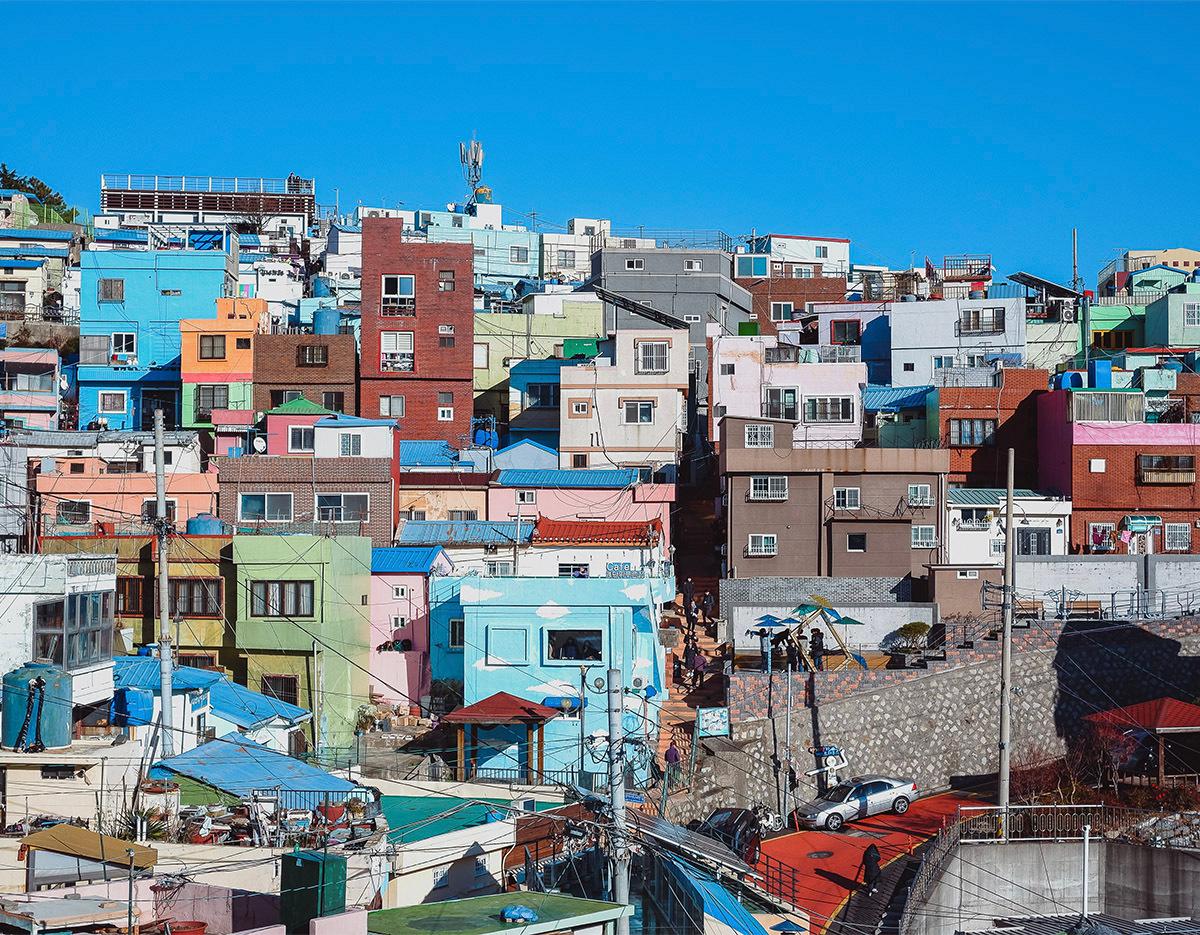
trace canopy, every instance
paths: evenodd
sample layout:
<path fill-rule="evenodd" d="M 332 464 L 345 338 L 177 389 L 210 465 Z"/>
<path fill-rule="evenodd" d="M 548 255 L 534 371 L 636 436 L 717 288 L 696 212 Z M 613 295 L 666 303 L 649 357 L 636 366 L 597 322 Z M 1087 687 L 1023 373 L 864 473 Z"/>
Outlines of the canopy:
<path fill-rule="evenodd" d="M 1123 524 L 1126 529 L 1132 532 L 1147 532 L 1153 527 L 1162 525 L 1162 517 L 1155 515 L 1127 515 L 1123 520 Z"/>
<path fill-rule="evenodd" d="M 1084 717 L 1093 723 L 1121 729 L 1141 729 L 1152 733 L 1191 732 L 1200 732 L 1200 706 L 1172 698 L 1165 697 L 1118 708 L 1089 714 Z"/>
<path fill-rule="evenodd" d="M 544 722 L 559 716 L 563 713 L 562 709 L 549 707 L 545 705 L 519 698 L 507 692 L 497 692 L 489 697 L 454 711 L 442 717 L 441 722 L 460 724 L 495 725 L 508 725 Z"/>
<path fill-rule="evenodd" d="M 20 845 L 33 849 L 43 850 L 106 863 L 111 862 L 126 865 L 131 861 L 126 851 L 133 851 L 132 862 L 136 868 L 143 869 L 153 867 L 157 861 L 158 853 L 155 849 L 119 838 L 102 834 L 74 825 L 63 823 L 28 835 L 20 840 Z"/>

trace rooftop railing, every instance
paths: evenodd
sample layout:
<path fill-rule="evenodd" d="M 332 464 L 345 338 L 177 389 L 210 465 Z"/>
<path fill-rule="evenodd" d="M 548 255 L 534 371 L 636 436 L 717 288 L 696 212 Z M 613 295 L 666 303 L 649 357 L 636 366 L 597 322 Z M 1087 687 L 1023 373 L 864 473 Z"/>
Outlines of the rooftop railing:
<path fill-rule="evenodd" d="M 242 193 L 277 194 L 314 194 L 314 180 L 298 178 L 230 177 L 118 174 L 103 174 L 101 178 L 101 189 L 145 191 Z"/>

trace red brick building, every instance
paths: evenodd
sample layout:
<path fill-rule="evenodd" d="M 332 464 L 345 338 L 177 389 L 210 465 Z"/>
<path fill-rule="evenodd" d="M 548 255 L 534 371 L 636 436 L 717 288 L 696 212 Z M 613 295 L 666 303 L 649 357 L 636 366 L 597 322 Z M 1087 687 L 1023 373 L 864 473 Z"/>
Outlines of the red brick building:
<path fill-rule="evenodd" d="M 773 335 L 777 333 L 777 321 L 803 316 L 808 302 L 845 302 L 847 284 L 845 276 L 828 276 L 812 275 L 807 278 L 796 278 L 786 275 L 771 275 L 763 277 L 750 277 L 736 278 L 735 282 L 751 293 L 753 313 L 759 324 L 760 334 Z"/>
<path fill-rule="evenodd" d="M 401 219 L 364 219 L 362 240 L 361 371 L 359 414 L 396 419 L 403 439 L 446 440 L 456 447 L 468 440 L 473 409 L 473 346 L 474 328 L 472 244 L 432 243 L 404 241 Z"/>
<path fill-rule="evenodd" d="M 938 388 L 939 420 L 939 438 L 951 452 L 949 483 L 973 487 L 1004 487 L 1006 482 L 1008 447 L 1015 451 L 1015 483 L 1017 487 L 1036 488 L 1038 480 L 1037 413 L 1038 397 L 1048 391 L 1049 371 L 1042 369 L 1004 368 L 997 373 L 998 386 L 947 386 Z"/>
<path fill-rule="evenodd" d="M 357 374 L 359 361 L 353 334 L 320 335 L 316 334 L 263 334 L 258 336 L 254 346 L 254 408 L 259 411 L 267 411 L 295 398 L 301 397 L 328 410 L 353 415 L 358 414 Z"/>

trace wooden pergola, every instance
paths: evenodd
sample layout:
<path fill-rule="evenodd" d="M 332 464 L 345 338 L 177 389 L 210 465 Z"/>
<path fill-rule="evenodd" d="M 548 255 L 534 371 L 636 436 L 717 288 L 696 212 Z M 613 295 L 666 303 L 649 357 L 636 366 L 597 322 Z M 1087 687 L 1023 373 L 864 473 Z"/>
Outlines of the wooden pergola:
<path fill-rule="evenodd" d="M 477 766 L 479 728 L 524 725 L 526 730 L 526 777 L 541 777 L 544 771 L 544 727 L 546 722 L 563 714 L 563 710 L 522 699 L 506 692 L 499 692 L 486 698 L 445 715 L 441 720 L 456 726 L 458 759 L 456 773 L 458 781 L 465 781 L 475 774 Z M 534 749 L 536 745 L 536 771 L 534 763 Z"/>
<path fill-rule="evenodd" d="M 1157 782 L 1160 786 L 1170 781 L 1200 781 L 1200 764 L 1192 751 L 1197 749 L 1194 744 L 1169 746 L 1172 735 L 1191 734 L 1200 735 L 1200 706 L 1172 698 L 1166 697 L 1087 715 L 1085 719 L 1093 724 L 1121 731 L 1141 730 L 1156 740 Z M 1190 768 L 1180 772 L 1168 773 L 1166 763 L 1168 755 Z"/>

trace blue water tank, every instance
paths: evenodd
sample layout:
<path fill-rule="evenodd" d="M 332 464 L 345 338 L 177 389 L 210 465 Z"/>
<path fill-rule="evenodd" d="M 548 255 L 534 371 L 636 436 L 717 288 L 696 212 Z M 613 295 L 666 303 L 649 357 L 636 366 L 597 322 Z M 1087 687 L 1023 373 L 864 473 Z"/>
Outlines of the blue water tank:
<path fill-rule="evenodd" d="M 337 335 L 341 316 L 339 308 L 317 308 L 314 313 L 314 334 L 321 335 Z"/>
<path fill-rule="evenodd" d="M 486 444 L 488 435 L 487 430 L 478 427 L 474 432 L 472 437 L 473 439 L 473 443 L 478 446 L 482 446 Z"/>
<path fill-rule="evenodd" d="M 186 525 L 186 534 L 191 535 L 225 535 L 225 523 L 214 515 L 206 513 L 202 513 L 188 519 Z"/>
<path fill-rule="evenodd" d="M 985 298 L 985 293 L 981 290 L 970 290 L 968 296 L 969 299 L 977 300 Z"/>
<path fill-rule="evenodd" d="M 109 708 L 110 722 L 116 726 L 140 726 L 152 724 L 154 720 L 154 693 L 148 689 L 126 687 L 116 689 Z"/>
<path fill-rule="evenodd" d="M 1177 360 L 1168 360 L 1162 363 L 1162 368 L 1165 370 L 1171 370 L 1180 373 L 1184 372 L 1184 366 L 1182 362 Z"/>
<path fill-rule="evenodd" d="M 60 668 L 50 664 L 32 662 L 6 673 L 3 678 L 0 720 L 0 745 L 7 749 L 16 749 L 20 740 L 22 750 L 39 738 L 47 749 L 60 749 L 70 746 L 72 737 L 72 696 L 71 677 Z M 44 683 L 40 686 L 30 684 L 40 679 Z M 22 738 L 22 726 L 26 729 Z"/>
<path fill-rule="evenodd" d="M 1105 359 L 1092 359 L 1088 365 L 1088 387 L 1095 389 L 1112 389 L 1112 361 Z"/>
<path fill-rule="evenodd" d="M 239 458 L 243 456 L 244 452 L 244 449 L 241 445 L 227 449 L 226 456 L 232 458 Z"/>
<path fill-rule="evenodd" d="M 492 448 L 499 449 L 499 434 L 495 431 L 489 431 L 487 438 L 487 445 Z"/>

